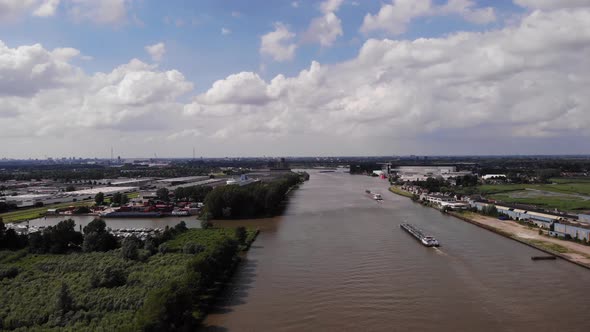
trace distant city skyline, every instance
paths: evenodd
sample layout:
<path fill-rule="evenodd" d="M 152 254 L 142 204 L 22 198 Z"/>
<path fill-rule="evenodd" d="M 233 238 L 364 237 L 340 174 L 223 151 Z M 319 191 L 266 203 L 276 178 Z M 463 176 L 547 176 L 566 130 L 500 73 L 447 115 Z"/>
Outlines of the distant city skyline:
<path fill-rule="evenodd" d="M 512 155 L 590 154 L 590 93 L 590 0 L 480 0 L 410 0 L 240 1 L 36 0 L 22 1 L 0 0 L 0 158 L 44 159 L 47 155 L 110 158 L 112 146 L 115 158 L 186 157 L 304 156 L 439 155 Z"/>

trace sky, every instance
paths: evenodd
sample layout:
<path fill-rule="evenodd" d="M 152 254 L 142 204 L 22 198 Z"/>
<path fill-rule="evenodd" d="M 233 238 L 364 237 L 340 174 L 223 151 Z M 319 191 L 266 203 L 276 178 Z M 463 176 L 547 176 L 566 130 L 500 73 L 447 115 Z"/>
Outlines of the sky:
<path fill-rule="evenodd" d="M 270 156 L 561 154 L 590 154 L 590 0 L 298 0 L 0 0 L 0 158 L 110 157 L 111 146 L 118 157 L 191 157 L 194 149 L 197 156 L 209 157 Z"/>

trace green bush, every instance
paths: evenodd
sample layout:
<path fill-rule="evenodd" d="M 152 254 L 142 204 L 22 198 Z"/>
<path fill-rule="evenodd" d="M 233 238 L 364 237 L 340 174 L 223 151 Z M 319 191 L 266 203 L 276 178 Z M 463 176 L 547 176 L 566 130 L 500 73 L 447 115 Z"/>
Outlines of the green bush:
<path fill-rule="evenodd" d="M 121 257 L 127 260 L 137 260 L 139 257 L 139 250 L 142 246 L 142 245 L 141 241 L 137 238 L 133 236 L 131 237 L 125 238 L 122 243 L 121 250 Z"/>
<path fill-rule="evenodd" d="M 11 267 L 7 268 L 4 268 L 0 269 L 0 281 L 4 279 L 11 279 L 15 277 L 19 274 L 19 269 L 15 267 Z"/>

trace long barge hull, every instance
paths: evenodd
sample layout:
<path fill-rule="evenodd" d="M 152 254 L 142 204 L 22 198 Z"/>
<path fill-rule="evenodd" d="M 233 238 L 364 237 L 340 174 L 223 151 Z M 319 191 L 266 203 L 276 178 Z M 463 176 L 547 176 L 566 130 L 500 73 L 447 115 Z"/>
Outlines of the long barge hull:
<path fill-rule="evenodd" d="M 411 235 L 416 239 L 422 244 L 425 246 L 430 247 L 438 247 L 439 245 L 438 241 L 431 237 L 427 236 L 418 228 L 410 224 L 405 223 L 401 223 L 400 227 Z"/>
<path fill-rule="evenodd" d="M 101 215 L 101 217 L 106 218 L 157 218 L 162 216 L 162 214 L 158 212 L 113 212 Z"/>

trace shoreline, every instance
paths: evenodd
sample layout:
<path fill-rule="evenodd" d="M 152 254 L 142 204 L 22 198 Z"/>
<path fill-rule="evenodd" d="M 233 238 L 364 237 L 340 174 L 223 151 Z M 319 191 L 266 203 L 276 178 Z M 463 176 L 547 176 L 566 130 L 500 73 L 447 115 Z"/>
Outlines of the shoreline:
<path fill-rule="evenodd" d="M 487 230 L 533 248 L 548 254 L 555 256 L 586 269 L 590 269 L 590 247 L 573 242 L 565 241 L 553 238 L 549 238 L 544 235 L 538 234 L 538 229 L 527 227 L 510 220 L 501 221 L 494 218 L 472 213 L 446 212 L 445 214 Z M 398 195 L 409 198 L 410 193 L 402 194 L 401 189 L 391 186 L 388 191 Z M 533 241 L 542 243 L 542 245 L 534 243 Z M 550 248 L 558 248 L 561 252 Z"/>

